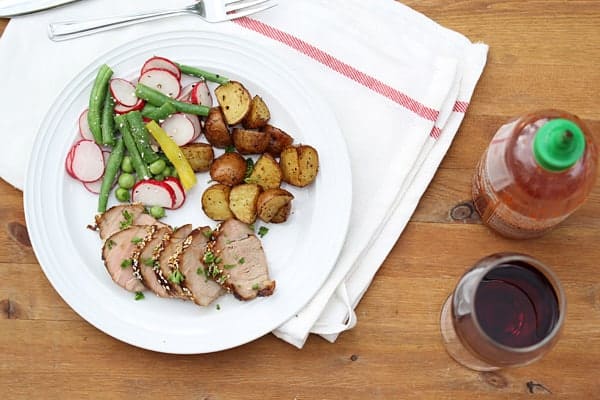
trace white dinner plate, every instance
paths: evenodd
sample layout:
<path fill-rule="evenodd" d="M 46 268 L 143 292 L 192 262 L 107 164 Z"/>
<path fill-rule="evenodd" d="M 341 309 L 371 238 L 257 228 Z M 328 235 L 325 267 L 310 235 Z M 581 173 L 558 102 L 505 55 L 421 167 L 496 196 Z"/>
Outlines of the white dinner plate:
<path fill-rule="evenodd" d="M 351 189 L 351 170 L 345 143 L 332 111 L 282 60 L 269 56 L 268 50 L 237 37 L 196 31 L 163 33 L 124 45 L 99 58 L 75 77 L 60 94 L 44 119 L 36 139 L 28 168 L 24 193 L 25 215 L 31 241 L 38 260 L 50 282 L 66 302 L 81 316 L 99 329 L 120 340 L 142 348 L 168 353 L 191 354 L 218 351 L 238 346 L 265 335 L 295 315 L 317 293 L 334 266 L 345 239 L 350 217 Z M 65 156 L 77 137 L 77 118 L 87 106 L 89 93 L 99 65 L 106 63 L 113 69 L 115 77 L 136 77 L 144 61 L 155 54 L 224 75 L 243 83 L 251 93 L 260 95 L 272 111 L 271 123 L 292 135 L 297 143 L 310 144 L 318 150 L 320 157 L 320 170 L 316 180 L 308 187 L 298 188 L 283 184 L 295 197 L 290 218 L 284 224 L 264 224 L 257 221 L 256 225 L 269 227 L 269 232 L 262 240 L 269 264 L 270 275 L 277 285 L 274 295 L 245 302 L 238 301 L 231 295 L 224 295 L 211 305 L 205 308 L 181 300 L 158 298 L 147 291 L 144 300 L 134 301 L 134 295 L 113 283 L 101 260 L 101 242 L 96 232 L 86 228 L 94 219 L 98 198 L 65 173 Z M 217 224 L 205 216 L 201 208 L 200 198 L 210 179 L 208 173 L 197 174 L 198 184 L 190 190 L 183 208 L 168 212 L 165 221 L 173 226 L 192 223 L 194 227 Z"/>

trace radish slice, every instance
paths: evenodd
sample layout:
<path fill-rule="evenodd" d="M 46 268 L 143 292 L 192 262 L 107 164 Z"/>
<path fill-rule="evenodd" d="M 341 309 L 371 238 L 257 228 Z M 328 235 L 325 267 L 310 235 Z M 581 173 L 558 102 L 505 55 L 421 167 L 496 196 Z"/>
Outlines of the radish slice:
<path fill-rule="evenodd" d="M 190 99 L 192 103 L 204 105 L 208 107 L 212 107 L 213 103 L 212 97 L 206 81 L 202 80 L 197 83 L 194 87 L 190 95 Z"/>
<path fill-rule="evenodd" d="M 201 134 L 202 131 L 200 118 L 196 115 L 192 114 L 186 114 L 187 118 L 191 121 L 194 127 L 194 135 L 191 141 L 195 141 Z"/>
<path fill-rule="evenodd" d="M 127 107 L 132 107 L 136 105 L 139 100 L 135 93 L 135 86 L 130 82 L 124 79 L 119 78 L 115 78 L 110 80 L 110 91 L 116 103 L 120 104 Z"/>
<path fill-rule="evenodd" d="M 79 128 L 79 132 L 82 138 L 84 139 L 93 140 L 93 135 L 89 127 L 88 118 L 87 119 L 88 113 L 88 109 L 86 109 L 80 114 L 78 122 Z"/>
<path fill-rule="evenodd" d="M 103 152 L 100 146 L 99 146 L 92 140 L 83 139 L 75 143 L 71 163 L 71 170 L 75 178 L 83 182 L 92 182 L 102 177 L 105 167 Z"/>
<path fill-rule="evenodd" d="M 164 120 L 161 126 L 179 147 L 190 142 L 194 138 L 195 132 L 195 128 L 190 118 L 186 114 L 180 113 L 176 113 Z"/>
<path fill-rule="evenodd" d="M 140 110 L 144 107 L 145 103 L 142 99 L 138 99 L 137 103 L 133 106 L 125 106 L 119 103 L 116 103 L 114 109 L 115 113 L 119 114 L 123 114 L 127 113 L 131 111 Z"/>
<path fill-rule="evenodd" d="M 94 194 L 99 194 L 102 186 L 103 179 L 101 176 L 101 178 L 95 181 L 91 182 L 83 182 L 83 186 L 90 192 Z"/>
<path fill-rule="evenodd" d="M 99 194 L 100 192 L 104 176 L 104 173 L 103 176 L 99 179 L 95 181 L 91 182 L 83 182 L 83 186 L 89 191 L 94 194 Z M 103 156 L 105 165 L 106 165 L 111 153 L 109 150 L 103 150 Z M 113 187 L 115 182 L 116 184 L 117 179 L 115 176 L 115 180 L 113 183 Z"/>
<path fill-rule="evenodd" d="M 191 93 L 197 82 L 192 82 L 183 87 L 179 96 L 177 99 L 178 101 L 189 102 Z"/>
<path fill-rule="evenodd" d="M 166 69 L 156 68 L 154 69 L 149 69 L 142 74 L 139 79 L 139 83 L 143 84 L 160 92 L 172 98 L 176 98 L 179 97 L 181 90 L 181 86 L 179 80 L 176 75 Z"/>
<path fill-rule="evenodd" d="M 131 202 L 135 203 L 138 202 L 150 206 L 160 206 L 166 208 L 172 208 L 176 200 L 176 196 L 174 191 L 170 185 L 162 181 L 158 181 L 153 179 L 149 179 L 145 180 L 142 180 L 135 184 L 132 190 Z"/>
<path fill-rule="evenodd" d="M 72 146 L 67 154 L 65 161 L 65 167 L 67 172 L 71 177 L 76 178 L 73 172 L 72 167 L 72 163 L 75 146 Z"/>
<path fill-rule="evenodd" d="M 176 209 L 180 207 L 184 202 L 186 198 L 185 192 L 180 180 L 174 177 L 166 177 L 163 182 L 169 185 L 173 190 L 175 194 L 175 200 L 173 204 L 172 209 Z"/>
<path fill-rule="evenodd" d="M 165 69 L 169 71 L 175 75 L 179 81 L 181 78 L 181 73 L 179 67 L 175 63 L 168 59 L 161 57 L 156 56 L 147 60 L 143 66 L 140 74 L 143 75 L 147 71 L 151 69 Z"/>

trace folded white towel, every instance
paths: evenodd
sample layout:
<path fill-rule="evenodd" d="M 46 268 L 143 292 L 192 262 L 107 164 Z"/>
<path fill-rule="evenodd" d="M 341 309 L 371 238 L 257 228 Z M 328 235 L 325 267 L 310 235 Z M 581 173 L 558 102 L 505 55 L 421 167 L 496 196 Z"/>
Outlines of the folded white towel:
<path fill-rule="evenodd" d="M 62 87 L 76 74 L 99 55 L 118 45 L 152 33 L 181 29 L 195 29 L 245 37 L 269 49 L 272 55 L 283 59 L 327 101 L 334 111 L 347 143 L 352 165 L 353 194 L 351 222 L 345 245 L 333 271 L 319 292 L 304 309 L 276 330 L 273 334 L 301 348 L 310 332 L 319 333 L 332 342 L 342 330 L 350 329 L 357 320 L 353 309 L 367 289 L 377 270 L 400 235 L 450 145 L 467 109 L 472 93 L 485 65 L 487 45 L 472 43 L 462 35 L 442 27 L 421 14 L 392 0 L 306 0 L 302 1 L 280 0 L 279 6 L 251 17 L 218 24 L 209 24 L 191 15 L 150 22 L 55 44 L 46 38 L 47 23 L 51 21 L 106 15 L 116 9 L 123 13 L 164 7 L 164 2 L 156 0 L 137 0 L 126 2 L 111 0 L 86 0 L 67 7 L 11 20 L 0 42 L 0 76 L 6 77 L 0 102 L 0 132 L 3 142 L 0 152 L 0 176 L 16 187 L 22 188 L 32 141 L 44 114 Z M 174 0 L 169 5 L 186 4 L 190 1 Z"/>

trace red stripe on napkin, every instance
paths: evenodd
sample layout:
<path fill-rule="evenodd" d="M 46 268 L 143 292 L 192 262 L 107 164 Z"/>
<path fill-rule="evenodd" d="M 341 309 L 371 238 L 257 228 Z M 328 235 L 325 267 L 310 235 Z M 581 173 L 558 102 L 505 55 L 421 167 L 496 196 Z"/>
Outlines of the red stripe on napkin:
<path fill-rule="evenodd" d="M 467 102 L 461 101 L 457 101 L 454 106 L 453 111 L 456 112 L 466 113 L 469 103 Z"/>
<path fill-rule="evenodd" d="M 256 20 L 248 17 L 244 17 L 232 20 L 241 26 L 254 31 L 284 44 L 310 57 L 337 72 L 374 91 L 388 98 L 418 115 L 423 118 L 434 122 L 438 118 L 439 111 L 426 106 L 405 94 L 382 82 L 360 71 L 312 45 L 290 34 Z"/>

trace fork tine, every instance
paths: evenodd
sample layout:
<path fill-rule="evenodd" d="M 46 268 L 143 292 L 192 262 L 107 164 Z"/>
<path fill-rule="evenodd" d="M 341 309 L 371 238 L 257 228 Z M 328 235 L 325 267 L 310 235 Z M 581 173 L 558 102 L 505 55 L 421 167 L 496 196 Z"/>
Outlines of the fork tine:
<path fill-rule="evenodd" d="M 269 0 L 236 0 L 232 2 L 225 6 L 225 12 L 227 13 L 245 8 L 251 7 L 259 4 L 267 2 Z"/>
<path fill-rule="evenodd" d="M 266 10 L 275 6 L 278 4 L 277 1 L 271 1 L 267 0 L 269 3 L 254 7 L 244 8 L 240 10 L 227 14 L 227 19 L 233 19 L 238 18 L 246 16 Z"/>

